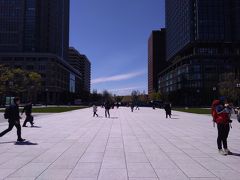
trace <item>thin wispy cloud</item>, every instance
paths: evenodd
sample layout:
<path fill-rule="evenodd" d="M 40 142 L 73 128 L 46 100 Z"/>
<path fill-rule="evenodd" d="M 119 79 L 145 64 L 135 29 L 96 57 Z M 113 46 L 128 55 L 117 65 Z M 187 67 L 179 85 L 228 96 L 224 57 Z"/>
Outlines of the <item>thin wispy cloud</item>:
<path fill-rule="evenodd" d="M 140 91 L 145 90 L 144 87 L 140 86 L 137 86 L 133 87 L 128 87 L 116 89 L 113 89 L 109 90 L 111 93 L 119 95 L 130 95 L 133 90 L 139 90 Z"/>
<path fill-rule="evenodd" d="M 92 80 L 92 84 L 106 83 L 107 82 L 119 81 L 131 79 L 145 74 L 147 72 L 145 71 L 137 71 L 139 72 L 134 72 L 123 74 L 116 75 L 108 77 L 103 77 L 97 78 Z"/>

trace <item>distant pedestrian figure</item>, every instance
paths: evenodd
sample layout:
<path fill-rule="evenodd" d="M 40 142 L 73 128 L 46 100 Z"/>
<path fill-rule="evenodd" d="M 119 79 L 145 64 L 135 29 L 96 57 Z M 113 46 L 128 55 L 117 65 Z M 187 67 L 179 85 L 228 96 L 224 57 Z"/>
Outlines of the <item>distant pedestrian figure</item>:
<path fill-rule="evenodd" d="M 155 103 L 152 101 L 151 100 L 152 107 L 155 111 Z"/>
<path fill-rule="evenodd" d="M 93 117 L 97 116 L 98 118 L 97 110 L 97 106 L 95 105 L 93 105 Z"/>
<path fill-rule="evenodd" d="M 28 127 L 26 125 L 28 121 L 31 125 L 32 128 L 34 125 L 32 113 L 32 103 L 30 100 L 24 107 L 22 111 L 22 115 L 25 111 L 26 118 L 23 124 L 23 127 Z"/>
<path fill-rule="evenodd" d="M 167 105 L 166 103 L 164 108 L 166 113 L 166 118 L 168 118 L 168 115 L 171 119 L 171 106 L 168 102 Z"/>
<path fill-rule="evenodd" d="M 137 103 L 136 105 L 136 109 L 134 110 L 140 110 L 139 106 L 138 105 Z"/>
<path fill-rule="evenodd" d="M 134 110 L 134 104 L 132 103 L 130 104 L 131 110 L 132 113 Z"/>
<path fill-rule="evenodd" d="M 105 115 L 106 119 L 108 116 L 110 119 L 110 114 L 111 104 L 107 101 L 105 104 Z"/>
<path fill-rule="evenodd" d="M 240 108 L 238 106 L 236 110 L 237 115 L 237 119 L 240 124 Z"/>
<path fill-rule="evenodd" d="M 17 136 L 18 136 L 17 140 L 18 142 L 22 142 L 26 140 L 21 137 L 21 129 L 20 120 L 21 118 L 19 114 L 19 110 L 20 98 L 16 97 L 15 97 L 13 101 L 15 102 L 7 108 L 6 108 L 4 116 L 6 120 L 7 119 L 8 119 L 9 127 L 4 131 L 0 133 L 0 137 L 4 136 L 6 134 L 12 130 L 14 126 L 16 127 L 17 131 Z"/>

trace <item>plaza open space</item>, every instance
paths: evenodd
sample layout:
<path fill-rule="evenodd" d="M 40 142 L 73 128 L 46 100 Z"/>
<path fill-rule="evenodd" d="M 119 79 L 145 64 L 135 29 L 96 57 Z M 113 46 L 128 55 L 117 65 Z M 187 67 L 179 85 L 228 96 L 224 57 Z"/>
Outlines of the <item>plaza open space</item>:
<path fill-rule="evenodd" d="M 213 180 L 217 179 L 236 180 L 240 180 L 240 124 L 234 119 L 229 137 L 229 149 L 234 153 L 233 155 L 223 156 L 218 153 L 216 140 L 217 136 L 217 129 L 213 127 L 212 118 L 208 115 L 201 115 L 174 111 L 171 119 L 166 119 L 164 110 L 147 108 L 141 108 L 132 113 L 129 108 L 121 107 L 118 109 L 110 110 L 111 118 L 105 118 L 104 109 L 99 108 L 99 117 L 92 117 L 92 109 L 88 108 L 74 111 L 55 114 L 50 114 L 42 116 L 36 116 L 35 121 L 36 128 L 22 128 L 22 136 L 28 140 L 24 143 L 16 143 L 16 130 L 15 128 L 8 134 L 0 139 L 0 179 L 17 180 L 49 179 L 54 180 L 68 179 L 71 180 L 183 180 L 187 179 L 198 180 Z M 6 129 L 8 124 L 6 121 L 0 124 L 0 131 Z"/>

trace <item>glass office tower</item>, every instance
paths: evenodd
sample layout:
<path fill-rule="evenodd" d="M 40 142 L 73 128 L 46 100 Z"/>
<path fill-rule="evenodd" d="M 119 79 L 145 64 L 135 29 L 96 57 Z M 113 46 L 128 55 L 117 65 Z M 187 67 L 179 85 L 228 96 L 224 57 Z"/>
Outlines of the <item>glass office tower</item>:
<path fill-rule="evenodd" d="M 38 96 L 39 97 L 38 102 L 55 104 L 66 103 L 66 98 L 62 97 L 69 97 L 68 93 L 79 93 L 78 87 L 82 78 L 80 72 L 72 67 L 68 62 L 69 34 L 69 8 L 70 0 L 0 0 L 0 63 L 15 68 L 21 68 L 26 70 L 38 72 L 42 76 L 41 91 Z M 76 90 L 70 89 L 70 78 L 71 80 L 71 87 L 76 87 Z"/>
<path fill-rule="evenodd" d="M 239 1 L 235 0 L 178 0 L 166 0 L 166 36 L 167 56 L 166 60 L 171 64 L 159 74 L 159 86 L 161 92 L 167 94 L 178 104 L 190 104 L 188 105 L 204 104 L 209 105 L 213 96 L 213 89 L 217 88 L 221 74 L 228 72 L 232 72 L 238 75 L 240 70 L 239 59 L 240 55 L 239 34 L 240 19 L 239 21 L 240 10 L 239 12 L 240 5 Z"/>

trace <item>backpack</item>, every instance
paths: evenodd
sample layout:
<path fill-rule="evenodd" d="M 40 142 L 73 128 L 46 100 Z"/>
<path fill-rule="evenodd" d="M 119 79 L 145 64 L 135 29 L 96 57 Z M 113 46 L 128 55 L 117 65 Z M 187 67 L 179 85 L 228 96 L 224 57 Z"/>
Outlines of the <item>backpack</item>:
<path fill-rule="evenodd" d="M 217 117 L 218 119 L 218 114 L 216 110 L 217 105 L 221 104 L 220 103 L 220 101 L 218 100 L 214 100 L 211 107 L 211 114 L 213 118 L 213 122 L 216 122 Z"/>
<path fill-rule="evenodd" d="M 9 119 L 10 117 L 10 112 L 11 114 L 10 110 L 10 107 L 8 107 L 5 109 L 4 116 L 5 119 Z"/>

